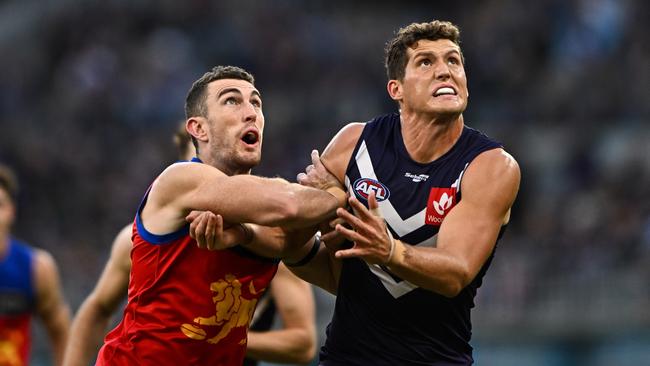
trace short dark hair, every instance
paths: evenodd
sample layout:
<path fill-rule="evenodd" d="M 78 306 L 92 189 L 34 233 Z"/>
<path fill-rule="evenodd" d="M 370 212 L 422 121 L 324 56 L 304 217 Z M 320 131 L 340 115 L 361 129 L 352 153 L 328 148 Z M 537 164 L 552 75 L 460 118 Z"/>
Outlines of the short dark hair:
<path fill-rule="evenodd" d="M 434 20 L 430 22 L 420 23 L 413 23 L 398 30 L 396 37 L 388 42 L 385 49 L 385 64 L 387 75 L 389 80 L 403 80 L 408 59 L 407 52 L 407 48 L 412 46 L 420 40 L 424 39 L 434 41 L 440 39 L 447 39 L 460 46 L 460 31 L 458 27 L 450 22 L 444 21 Z M 461 51 L 461 59 L 463 58 Z"/>
<path fill-rule="evenodd" d="M 191 135 L 187 132 L 186 125 L 186 121 L 182 119 L 179 123 L 173 137 L 174 144 L 176 145 L 178 152 L 180 158 L 184 158 L 190 150 L 189 143 L 191 140 Z"/>
<path fill-rule="evenodd" d="M 193 83 L 187 95 L 184 108 L 185 110 L 186 119 L 197 116 L 207 117 L 207 108 L 205 103 L 207 96 L 206 92 L 208 84 L 216 80 L 223 79 L 237 79 L 247 81 L 254 85 L 254 78 L 252 74 L 242 68 L 234 66 L 216 66 L 207 72 L 200 78 Z M 190 136 L 195 147 L 198 152 L 198 143 L 194 137 Z"/>
<path fill-rule="evenodd" d="M 17 198 L 19 188 L 17 179 L 15 173 L 8 166 L 0 164 L 0 189 L 4 189 L 7 192 L 11 199 L 15 202 Z"/>
<path fill-rule="evenodd" d="M 187 118 L 198 116 L 207 117 L 207 109 L 205 103 L 207 85 L 215 80 L 224 79 L 238 79 L 247 81 L 254 85 L 254 79 L 253 75 L 240 67 L 232 66 L 216 66 L 206 73 L 200 78 L 194 82 L 187 95 L 185 105 L 185 113 Z"/>

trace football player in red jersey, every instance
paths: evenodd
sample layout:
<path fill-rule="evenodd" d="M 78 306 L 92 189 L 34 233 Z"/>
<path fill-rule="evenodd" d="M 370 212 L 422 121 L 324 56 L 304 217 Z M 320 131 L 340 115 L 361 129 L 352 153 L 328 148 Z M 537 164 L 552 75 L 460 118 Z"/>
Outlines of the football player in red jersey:
<path fill-rule="evenodd" d="M 264 300 L 259 300 L 248 336 L 245 365 L 254 365 L 257 360 L 273 362 L 294 363 L 300 364 L 307 363 L 314 357 L 316 345 L 315 322 L 315 308 L 312 290 L 309 284 L 299 279 L 280 264 Z M 86 366 L 93 360 L 105 334 L 110 319 L 126 296 L 131 266 L 130 254 L 132 246 L 132 223 L 120 230 L 113 243 L 110 257 L 96 286 L 77 311 L 70 331 L 71 335 L 65 353 L 64 366 Z M 182 121 L 174 136 L 174 141 L 179 151 L 179 159 L 188 161 L 197 154 L 185 126 L 185 121 Z M 205 210 L 197 219 L 197 224 L 207 225 L 217 219 L 215 214 Z M 277 312 L 282 321 L 282 329 L 268 331 Z M 206 240 L 206 236 L 215 235 L 206 233 L 204 237 L 198 240 Z"/>
<path fill-rule="evenodd" d="M 133 230 L 132 264 L 127 304 L 122 321 L 106 338 L 97 358 L 97 365 L 126 365 L 141 364 L 174 365 L 187 364 L 240 365 L 245 355 L 248 327 L 258 300 L 268 286 L 277 268 L 277 260 L 268 259 L 282 257 L 290 261 L 299 260 L 311 246 L 303 245 L 313 233 L 312 226 L 334 215 L 336 208 L 346 205 L 345 193 L 339 187 L 327 187 L 323 190 L 305 187 L 278 179 L 263 178 L 250 175 L 250 169 L 260 162 L 264 123 L 261 93 L 255 88 L 253 76 L 239 67 L 215 67 L 194 83 L 186 99 L 186 127 L 196 147 L 197 156 L 193 161 L 172 164 L 159 175 L 146 193 L 136 214 Z M 287 234 L 305 238 L 291 240 L 301 244 L 291 247 L 280 245 L 276 247 L 258 246 L 255 240 L 243 240 L 233 247 L 218 251 L 200 249 L 190 235 L 186 215 L 196 210 L 220 213 L 210 225 L 227 226 L 227 222 L 248 222 L 263 225 L 284 227 Z M 235 225 L 245 238 L 253 239 L 245 225 Z"/>

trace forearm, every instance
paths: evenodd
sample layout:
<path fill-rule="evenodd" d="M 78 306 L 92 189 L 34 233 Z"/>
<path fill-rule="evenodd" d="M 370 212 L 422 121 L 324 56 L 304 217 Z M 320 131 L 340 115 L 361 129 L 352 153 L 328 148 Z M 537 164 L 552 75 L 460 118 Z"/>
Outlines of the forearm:
<path fill-rule="evenodd" d="M 321 245 L 316 255 L 306 263 L 298 266 L 287 265 L 287 268 L 296 276 L 305 281 L 317 286 L 334 295 L 336 295 L 338 287 L 338 280 L 340 268 L 340 261 L 334 258 L 329 250 L 323 245 Z"/>
<path fill-rule="evenodd" d="M 438 248 L 417 247 L 403 243 L 399 240 L 395 240 L 396 245 L 394 254 L 390 261 L 388 267 L 391 272 L 404 280 L 408 281 L 418 286 L 440 294 L 447 297 L 455 297 L 472 279 L 467 266 L 460 260 L 456 257 Z"/>
<path fill-rule="evenodd" d="M 306 187 L 277 178 L 272 179 L 246 175 L 241 175 L 227 178 L 217 177 L 213 180 L 206 180 L 185 196 L 177 196 L 177 202 L 187 210 L 211 211 L 222 215 L 227 222 L 249 222 L 267 226 L 279 226 L 291 228 L 312 226 L 334 215 L 336 208 L 345 204 L 343 191 L 339 188 L 330 188 L 328 192 L 313 188 Z"/>
<path fill-rule="evenodd" d="M 295 215 L 289 217 L 281 223 L 276 225 L 288 228 L 302 228 L 315 226 L 322 222 L 335 217 L 335 212 L 338 207 L 344 207 L 347 203 L 346 198 L 346 194 L 340 187 L 332 187 L 325 191 L 295 184 L 291 185 L 295 199 L 289 201 L 295 205 Z"/>
<path fill-rule="evenodd" d="M 317 228 L 309 228 L 302 230 L 288 232 L 278 227 L 268 227 L 252 224 L 242 224 L 230 239 L 241 244 L 245 248 L 259 255 L 276 258 L 282 258 L 287 267 L 297 276 L 303 280 L 318 286 L 335 295 L 338 287 L 338 275 L 340 268 L 340 261 L 334 258 L 329 250 L 320 242 L 316 243 L 314 233 Z M 311 252 L 312 250 L 316 251 L 315 255 Z"/>
<path fill-rule="evenodd" d="M 48 336 L 49 336 L 52 348 L 54 362 L 55 366 L 59 366 L 63 364 L 64 355 L 66 347 L 66 343 L 68 340 L 70 320 L 69 310 L 67 308 L 60 309 L 56 315 L 53 315 L 52 319 L 48 321 L 46 325 Z"/>
<path fill-rule="evenodd" d="M 267 257 L 288 259 L 290 261 L 294 258 L 302 258 L 303 253 L 310 248 L 307 247 L 312 243 L 311 239 L 316 231 L 316 227 L 310 227 L 301 229 L 291 230 L 278 227 L 270 227 L 247 223 L 234 227 L 237 229 L 228 240 L 239 244 L 243 247 L 259 255 Z"/>
<path fill-rule="evenodd" d="M 87 366 L 96 354 L 101 344 L 107 328 L 110 317 L 110 313 L 101 310 L 90 301 L 86 301 L 81 306 L 71 328 L 70 334 L 74 335 L 69 340 L 66 349 L 64 361 L 64 366 Z"/>
<path fill-rule="evenodd" d="M 316 336 L 307 329 L 299 328 L 286 329 L 263 332 L 248 331 L 248 341 L 246 353 L 247 357 L 268 362 L 305 364 L 310 362 L 315 352 L 315 343 L 312 341 Z"/>

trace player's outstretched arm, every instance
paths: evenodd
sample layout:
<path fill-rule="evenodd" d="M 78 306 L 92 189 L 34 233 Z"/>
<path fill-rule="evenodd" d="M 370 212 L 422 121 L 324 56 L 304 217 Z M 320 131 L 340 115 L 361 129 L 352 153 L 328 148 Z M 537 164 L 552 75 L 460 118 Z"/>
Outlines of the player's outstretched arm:
<path fill-rule="evenodd" d="M 227 176 L 217 169 L 204 164 L 188 163 L 181 163 L 173 165 L 164 171 L 153 184 L 148 200 L 142 212 L 142 219 L 148 230 L 154 233 L 167 233 L 173 231 L 184 224 L 185 217 L 191 210 L 210 211 L 220 214 L 227 222 L 250 222 L 268 226 L 305 227 L 313 225 L 333 215 L 336 207 L 345 204 L 345 195 L 340 189 L 332 187 L 331 193 L 297 184 L 291 184 L 281 179 L 273 179 L 247 175 Z"/>
<path fill-rule="evenodd" d="M 350 204 L 354 210 L 354 215 L 340 209 L 336 213 L 351 225 L 352 229 L 338 225 L 335 230 L 355 243 L 353 248 L 337 251 L 336 258 L 360 257 L 370 263 L 384 264 L 396 275 L 412 283 L 449 297 L 454 297 L 473 280 L 493 250 L 501 226 L 508 221 L 511 207 L 518 191 L 520 180 L 520 170 L 514 158 L 499 148 L 482 153 L 472 162 L 463 176 L 461 187 L 463 198 L 446 216 L 440 228 L 436 248 L 421 248 L 405 244 L 398 240 L 394 240 L 387 232 L 384 220 L 373 210 L 377 208 L 377 203 L 373 194 L 369 198 L 370 211 L 354 198 L 350 198 Z"/>
<path fill-rule="evenodd" d="M 35 260 L 36 312 L 46 328 L 50 341 L 53 353 L 53 358 L 54 364 L 58 366 L 62 364 L 63 356 L 66 345 L 70 323 L 70 315 L 69 308 L 64 300 L 60 280 L 59 273 L 55 262 L 51 255 L 47 252 L 42 250 L 37 250 Z"/>
<path fill-rule="evenodd" d="M 270 290 L 282 320 L 283 325 L 281 329 L 262 332 L 248 331 L 247 357 L 262 361 L 278 363 L 308 364 L 314 357 L 316 349 L 315 313 L 315 307 L 313 295 L 310 285 L 291 274 L 281 263 L 271 285 Z"/>
<path fill-rule="evenodd" d="M 91 293 L 84 301 L 75 315 L 70 331 L 71 335 L 66 348 L 63 366 L 87 366 L 93 359 L 97 352 L 105 334 L 109 321 L 119 305 L 126 297 L 131 265 L 130 254 L 132 246 L 131 236 L 133 224 L 129 224 L 120 231 L 113 242 L 110 257 L 95 287 Z"/>

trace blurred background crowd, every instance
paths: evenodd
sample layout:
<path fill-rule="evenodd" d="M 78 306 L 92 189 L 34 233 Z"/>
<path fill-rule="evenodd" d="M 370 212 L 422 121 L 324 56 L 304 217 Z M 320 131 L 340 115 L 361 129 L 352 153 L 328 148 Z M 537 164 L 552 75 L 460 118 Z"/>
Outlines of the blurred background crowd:
<path fill-rule="evenodd" d="M 446 19 L 460 25 L 470 92 L 466 123 L 502 141 L 523 167 L 522 187 L 507 231 L 479 293 L 474 317 L 477 365 L 650 365 L 650 34 L 648 2 L 640 0 L 583 0 L 423 2 L 253 1 L 183 1 L 163 0 L 47 1 L 25 0 L 0 3 L 0 161 L 16 169 L 21 185 L 16 236 L 51 252 L 59 263 L 66 296 L 74 311 L 91 289 L 108 256 L 111 240 L 122 226 L 132 220 L 141 196 L 157 173 L 177 157 L 170 137 L 183 115 L 184 98 L 192 82 L 215 64 L 241 65 L 255 74 L 264 102 L 266 125 L 262 164 L 253 173 L 291 179 L 308 163 L 310 149 L 321 149 L 347 121 L 364 121 L 397 108 L 386 94 L 382 47 L 399 27 L 415 21 Z M 332 298 L 318 291 L 319 337 L 331 314 Z M 47 361 L 47 350 L 36 344 L 35 364 Z"/>

